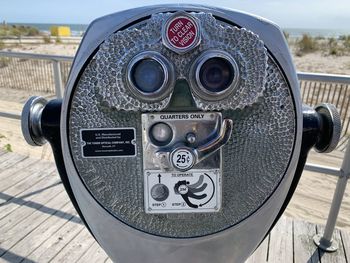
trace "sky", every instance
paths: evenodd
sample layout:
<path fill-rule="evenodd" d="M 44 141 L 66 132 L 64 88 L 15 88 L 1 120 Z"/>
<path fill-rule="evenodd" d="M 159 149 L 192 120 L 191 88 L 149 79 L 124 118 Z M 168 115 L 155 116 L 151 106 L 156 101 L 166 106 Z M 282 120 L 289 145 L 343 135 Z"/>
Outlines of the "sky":
<path fill-rule="evenodd" d="M 58 1 L 48 0 L 0 0 L 0 21 L 23 23 L 45 23 L 88 24 L 93 20 L 101 16 L 123 10 L 147 5 L 169 3 L 195 3 L 212 5 L 240 10 L 264 17 L 275 22 L 282 27 L 287 28 L 297 28 L 350 29 L 350 0 L 254 0 L 193 0 L 182 1 L 166 0 L 121 0 L 62 0 Z"/>

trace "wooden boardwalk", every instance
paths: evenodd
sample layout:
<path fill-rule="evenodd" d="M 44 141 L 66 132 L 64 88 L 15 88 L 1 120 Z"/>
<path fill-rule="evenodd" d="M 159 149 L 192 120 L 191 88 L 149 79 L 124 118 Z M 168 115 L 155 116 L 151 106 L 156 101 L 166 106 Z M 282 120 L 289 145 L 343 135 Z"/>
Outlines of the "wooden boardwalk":
<path fill-rule="evenodd" d="M 44 161 L 30 158 L 13 153 L 6 153 L 0 150 L 0 262 L 25 262 L 29 263 L 38 262 L 112 262 L 90 235 L 77 215 L 60 181 L 53 163 L 48 161 Z M 334 238 L 340 243 L 340 248 L 337 252 L 329 254 L 319 251 L 312 242 L 312 235 L 323 232 L 323 226 L 293 219 L 283 216 L 274 229 L 247 262 L 251 263 L 256 262 L 329 262 L 350 263 L 350 233 L 343 230 L 336 230 Z"/>

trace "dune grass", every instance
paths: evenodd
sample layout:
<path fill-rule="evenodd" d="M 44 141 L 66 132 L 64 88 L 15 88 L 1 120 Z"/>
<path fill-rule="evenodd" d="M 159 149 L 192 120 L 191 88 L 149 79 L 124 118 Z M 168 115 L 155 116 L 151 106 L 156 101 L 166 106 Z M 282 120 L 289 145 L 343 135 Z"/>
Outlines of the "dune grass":
<path fill-rule="evenodd" d="M 307 34 L 303 34 L 302 38 L 298 40 L 297 40 L 296 44 L 297 48 L 297 55 L 300 56 L 304 54 L 313 52 L 318 50 L 319 46 L 318 41 L 314 38 L 310 36 Z"/>
<path fill-rule="evenodd" d="M 306 54 L 316 52 L 320 52 L 324 56 L 337 56 L 350 55 L 350 35 L 346 35 L 336 38 L 332 37 L 328 38 L 324 37 L 313 37 L 305 33 L 301 38 L 294 40 L 296 50 L 295 54 L 298 56 L 302 56 Z"/>
<path fill-rule="evenodd" d="M 50 36 L 44 35 L 43 38 L 44 43 L 47 44 L 51 43 L 51 39 Z"/>
<path fill-rule="evenodd" d="M 4 24 L 0 25 L 0 37 L 4 38 L 8 37 L 12 37 L 31 36 L 36 36 L 40 35 L 40 31 L 36 28 L 31 26 L 17 25 L 11 25 Z"/>

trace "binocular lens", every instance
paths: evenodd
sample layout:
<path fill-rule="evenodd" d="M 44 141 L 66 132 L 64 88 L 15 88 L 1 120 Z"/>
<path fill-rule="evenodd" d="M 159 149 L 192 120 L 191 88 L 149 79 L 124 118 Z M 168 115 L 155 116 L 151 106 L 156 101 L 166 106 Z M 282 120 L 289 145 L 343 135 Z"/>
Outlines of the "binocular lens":
<path fill-rule="evenodd" d="M 190 70 L 191 79 L 190 80 L 191 86 L 196 95 L 205 100 L 210 101 L 218 101 L 227 98 L 237 86 L 239 81 L 239 68 L 234 58 L 229 53 L 222 50 L 207 50 L 202 53 L 193 63 Z"/>
<path fill-rule="evenodd" d="M 158 101 L 164 99 L 172 92 L 174 83 L 174 69 L 172 63 L 160 53 L 153 51 L 146 51 L 138 54 L 132 58 L 127 67 L 127 82 L 130 89 L 134 96 L 144 101 Z"/>
<path fill-rule="evenodd" d="M 219 57 L 211 58 L 204 62 L 200 69 L 199 74 L 199 79 L 201 83 L 204 88 L 211 92 L 221 92 L 225 90 L 230 87 L 234 78 L 235 73 L 232 65 L 229 61 L 224 58 Z"/>
<path fill-rule="evenodd" d="M 139 61 L 134 65 L 132 69 L 131 74 L 132 81 L 135 87 L 141 91 L 146 93 L 150 93 L 154 92 L 158 90 L 162 87 L 165 80 L 165 74 L 163 69 L 160 63 L 152 59 L 144 59 Z"/>

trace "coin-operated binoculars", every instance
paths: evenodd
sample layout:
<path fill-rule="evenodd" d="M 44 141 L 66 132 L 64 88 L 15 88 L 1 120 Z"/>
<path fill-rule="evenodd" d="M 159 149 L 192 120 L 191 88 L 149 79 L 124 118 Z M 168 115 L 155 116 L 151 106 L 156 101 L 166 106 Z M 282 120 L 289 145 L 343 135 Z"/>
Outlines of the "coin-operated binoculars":
<path fill-rule="evenodd" d="M 261 18 L 231 10 L 191 5 L 166 5 L 134 9 L 117 13 L 97 19 L 89 26 L 74 60 L 63 100 L 47 101 L 39 97 L 32 97 L 25 105 L 22 117 L 23 134 L 30 145 L 41 145 L 48 141 L 52 146 L 61 178 L 74 205 L 90 232 L 113 260 L 119 262 L 242 262 L 251 254 L 268 233 L 284 210 L 294 191 L 302 171 L 308 151 L 313 147 L 322 152 L 331 151 L 338 142 L 340 129 L 339 115 L 332 105 L 322 104 L 314 109 L 302 107 L 297 76 L 282 32 L 276 25 Z"/>

